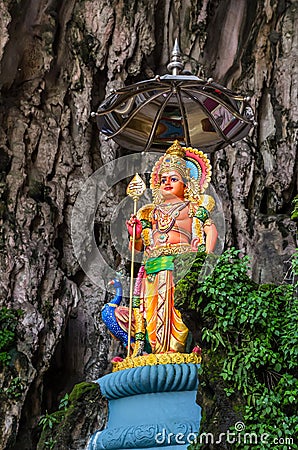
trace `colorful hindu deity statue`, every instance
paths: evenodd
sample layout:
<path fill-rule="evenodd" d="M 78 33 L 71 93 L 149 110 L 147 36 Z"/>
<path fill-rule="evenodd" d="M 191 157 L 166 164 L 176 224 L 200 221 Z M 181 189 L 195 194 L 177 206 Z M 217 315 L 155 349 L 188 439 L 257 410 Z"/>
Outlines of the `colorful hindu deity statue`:
<path fill-rule="evenodd" d="M 129 234 L 133 236 L 133 227 L 135 227 L 135 250 L 144 252 L 143 263 L 139 271 L 134 291 L 133 304 L 133 310 L 135 330 L 135 343 L 132 356 L 136 357 L 143 354 L 146 337 L 153 353 L 158 354 L 176 352 L 184 352 L 188 334 L 188 330 L 182 319 L 180 312 L 174 306 L 174 287 L 173 271 L 177 254 L 202 252 L 211 253 L 215 250 L 218 232 L 211 218 L 211 212 L 215 205 L 213 197 L 204 193 L 210 181 L 211 175 L 211 167 L 207 156 L 202 152 L 196 149 L 183 147 L 176 141 L 155 164 L 151 176 L 150 185 L 153 196 L 153 203 L 141 207 L 136 215 L 132 215 L 126 224 Z M 133 240 L 131 236 L 130 243 L 131 248 Z"/>

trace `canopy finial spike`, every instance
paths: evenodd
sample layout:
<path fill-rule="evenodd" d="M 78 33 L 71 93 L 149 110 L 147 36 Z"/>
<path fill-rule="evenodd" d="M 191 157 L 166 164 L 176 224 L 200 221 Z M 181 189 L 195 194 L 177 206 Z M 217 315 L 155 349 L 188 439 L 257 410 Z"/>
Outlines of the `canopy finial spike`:
<path fill-rule="evenodd" d="M 182 56 L 179 45 L 177 37 L 175 40 L 170 63 L 167 66 L 168 72 L 172 71 L 172 75 L 177 75 L 183 70 L 184 66 L 184 64 L 182 60 Z"/>
<path fill-rule="evenodd" d="M 178 40 L 177 36 L 175 39 L 174 46 L 172 51 L 172 55 L 180 55 L 181 57 L 181 53 L 178 41 Z"/>

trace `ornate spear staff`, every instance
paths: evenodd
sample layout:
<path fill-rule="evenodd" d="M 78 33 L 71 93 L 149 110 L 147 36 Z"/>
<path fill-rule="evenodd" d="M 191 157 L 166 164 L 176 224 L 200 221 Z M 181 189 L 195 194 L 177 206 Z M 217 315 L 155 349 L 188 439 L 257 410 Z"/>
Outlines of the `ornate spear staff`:
<path fill-rule="evenodd" d="M 131 265 L 130 284 L 130 290 L 129 313 L 128 337 L 127 356 L 130 356 L 131 338 L 132 316 L 132 302 L 133 296 L 134 274 L 134 263 L 135 251 L 136 229 L 136 222 L 133 226 L 132 247 Z M 146 186 L 144 182 L 137 172 L 128 185 L 127 190 L 128 195 L 133 198 L 134 203 L 133 214 L 136 215 L 137 211 L 137 203 L 140 196 L 146 191 Z"/>

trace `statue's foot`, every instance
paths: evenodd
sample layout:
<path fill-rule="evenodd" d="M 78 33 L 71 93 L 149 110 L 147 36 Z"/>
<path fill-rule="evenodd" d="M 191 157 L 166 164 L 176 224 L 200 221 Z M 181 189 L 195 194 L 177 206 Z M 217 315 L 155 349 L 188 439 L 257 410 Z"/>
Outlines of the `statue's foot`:
<path fill-rule="evenodd" d="M 144 341 L 136 341 L 135 344 L 133 352 L 132 357 L 135 357 L 143 355 L 144 347 Z"/>

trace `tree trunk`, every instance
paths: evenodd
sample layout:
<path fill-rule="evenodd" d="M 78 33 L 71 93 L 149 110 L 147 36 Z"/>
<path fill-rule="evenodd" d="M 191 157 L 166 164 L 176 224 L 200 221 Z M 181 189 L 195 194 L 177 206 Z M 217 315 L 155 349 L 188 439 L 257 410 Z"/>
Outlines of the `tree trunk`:
<path fill-rule="evenodd" d="M 100 311 L 105 299 L 105 279 L 99 279 L 97 285 L 91 282 L 80 267 L 73 250 L 70 230 L 72 209 L 80 188 L 91 174 L 107 162 L 128 152 L 114 144 L 99 140 L 97 127 L 90 116 L 111 89 L 165 73 L 175 37 L 179 36 L 186 67 L 199 75 L 212 78 L 228 87 L 251 96 L 258 124 L 249 140 L 219 151 L 212 156 L 214 186 L 223 204 L 226 226 L 226 247 L 233 245 L 252 256 L 252 274 L 257 281 L 278 282 L 284 279 L 295 245 L 295 228 L 290 219 L 291 203 L 297 191 L 297 32 L 298 5 L 295 1 L 261 0 L 200 0 L 150 0 L 135 1 L 121 0 L 24 0 L 20 2 L 0 0 L 1 123 L 0 128 L 0 244 L 1 250 L 0 305 L 24 311 L 18 327 L 17 352 L 1 376 L 0 446 L 4 449 L 32 449 L 36 443 L 36 426 L 41 413 L 56 409 L 60 398 L 77 382 L 96 379 L 110 368 L 108 358 L 120 348 L 114 348 L 100 319 Z M 110 253 L 111 241 L 103 213 L 108 215 L 123 200 L 124 190 L 121 186 L 103 200 L 95 220 L 97 245 Z M 20 395 L 16 397 L 7 395 L 16 377 L 21 377 Z M 122 258 L 116 257 L 115 269 Z"/>

